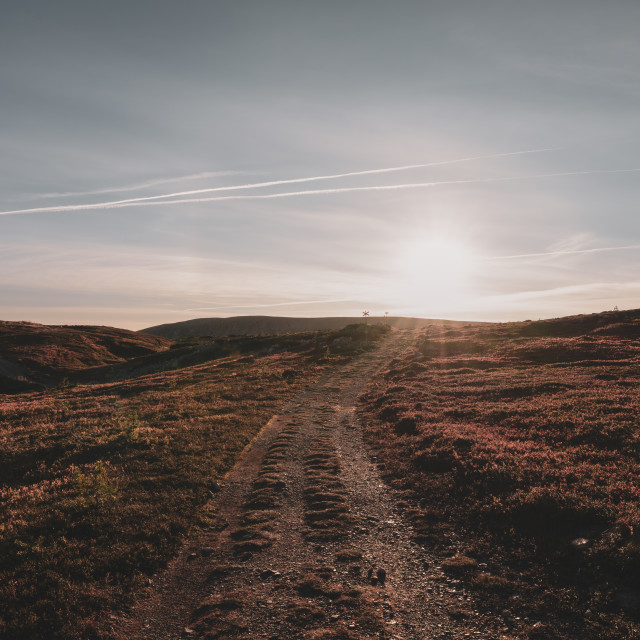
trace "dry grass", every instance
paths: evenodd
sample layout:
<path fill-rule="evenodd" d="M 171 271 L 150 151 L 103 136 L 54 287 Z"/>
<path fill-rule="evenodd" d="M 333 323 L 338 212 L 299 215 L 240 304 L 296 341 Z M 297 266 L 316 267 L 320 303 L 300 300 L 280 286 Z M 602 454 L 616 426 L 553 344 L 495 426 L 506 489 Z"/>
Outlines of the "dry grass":
<path fill-rule="evenodd" d="M 291 623 L 298 627 L 307 628 L 318 621 L 326 618 L 326 612 L 322 609 L 314 604 L 303 600 L 298 600 L 290 603 L 285 617 L 286 621 Z"/>
<path fill-rule="evenodd" d="M 474 559 L 461 554 L 459 554 L 447 559 L 442 562 L 442 567 L 445 572 L 455 575 L 466 575 L 477 570 L 478 566 L 478 562 Z"/>
<path fill-rule="evenodd" d="M 339 551 L 336 555 L 336 560 L 339 562 L 356 562 L 362 560 L 363 556 L 362 551 L 355 549 L 344 549 Z"/>

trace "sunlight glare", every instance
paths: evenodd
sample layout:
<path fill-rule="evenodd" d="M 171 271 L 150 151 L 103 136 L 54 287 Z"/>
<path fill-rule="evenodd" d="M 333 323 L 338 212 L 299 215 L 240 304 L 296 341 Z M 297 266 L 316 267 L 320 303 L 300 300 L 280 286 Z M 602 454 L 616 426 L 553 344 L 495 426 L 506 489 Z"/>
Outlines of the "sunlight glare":
<path fill-rule="evenodd" d="M 458 239 L 446 235 L 434 234 L 406 243 L 399 249 L 397 259 L 397 274 L 399 287 L 397 293 L 412 297 L 415 302 L 425 305 L 429 308 L 445 310 L 449 307 L 463 305 L 472 273 L 474 261 L 471 249 Z"/>

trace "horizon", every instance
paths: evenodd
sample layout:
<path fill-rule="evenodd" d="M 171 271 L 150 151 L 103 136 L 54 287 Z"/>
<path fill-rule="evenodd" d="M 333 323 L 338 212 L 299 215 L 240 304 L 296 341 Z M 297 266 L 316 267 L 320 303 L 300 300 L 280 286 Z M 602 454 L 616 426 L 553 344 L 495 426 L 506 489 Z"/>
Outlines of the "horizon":
<path fill-rule="evenodd" d="M 566 0 L 519 7 L 505 1 L 474 2 L 353 2 L 303 6 L 282 0 L 265 5 L 254 0 L 235 5 L 194 0 L 186 5 L 147 1 L 90 6 L 76 0 L 53 4 L 37 0 L 6 8 L 0 30 L 3 93 L 0 97 L 0 319 L 48 324 L 94 324 L 135 329 L 205 317 L 359 317 L 365 308 L 375 315 L 495 322 L 558 317 L 640 307 L 640 222 L 638 218 L 637 95 L 640 5 L 618 0 L 612 4 Z"/>
<path fill-rule="evenodd" d="M 226 316 L 207 316 L 172 322 L 161 322 L 157 324 L 134 328 L 100 323 L 93 324 L 81 323 L 60 323 L 48 324 L 25 319 L 8 319 L 0 318 L 0 322 L 15 323 L 24 323 L 45 326 L 62 327 L 87 326 L 106 327 L 141 332 L 148 329 L 175 324 L 192 322 L 202 320 L 228 320 L 246 318 L 300 319 L 318 320 L 328 318 L 337 318 L 352 319 L 356 321 L 364 321 L 363 314 L 351 316 L 281 316 L 258 314 Z M 532 318 L 528 318 L 521 320 L 489 320 L 464 318 L 458 319 L 442 317 L 408 316 L 381 315 L 371 314 L 367 316 L 367 320 L 385 320 L 412 319 L 446 323 L 450 322 L 480 324 L 506 324 L 528 322 L 543 322 L 552 320 L 610 313 L 622 313 L 640 310 L 640 308 L 614 308 L 595 312 L 574 314 L 567 316 L 555 316 Z"/>

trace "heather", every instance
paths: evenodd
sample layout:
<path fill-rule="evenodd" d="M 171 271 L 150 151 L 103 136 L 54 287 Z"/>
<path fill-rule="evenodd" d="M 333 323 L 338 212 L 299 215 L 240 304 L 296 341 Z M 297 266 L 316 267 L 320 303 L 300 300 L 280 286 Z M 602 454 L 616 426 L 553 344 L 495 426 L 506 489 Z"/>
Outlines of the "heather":
<path fill-rule="evenodd" d="M 0 395 L 0 636 L 4 638 L 100 638 L 109 636 L 109 612 L 123 610 L 169 560 L 187 534 L 209 523 L 207 500 L 258 430 L 286 403 L 328 369 L 338 365 L 369 346 L 383 332 L 372 327 L 347 327 L 344 331 L 222 340 L 219 344 L 198 340 L 113 367 L 83 370 L 57 387 L 25 394 Z M 110 382 L 81 383 L 91 376 Z"/>
<path fill-rule="evenodd" d="M 55 384 L 65 377 L 87 368 L 111 364 L 123 363 L 131 359 L 145 356 L 168 349 L 172 341 L 161 337 L 111 327 L 79 326 L 52 326 L 26 322 L 14 322 L 0 321 L 0 393 L 15 392 L 37 388 L 45 384 Z"/>
<path fill-rule="evenodd" d="M 467 582 L 487 608 L 518 619 L 531 620 L 531 637 L 632 638 L 640 610 L 640 519 L 638 512 L 640 433 L 637 420 L 640 407 L 640 312 L 614 312 L 552 321 L 431 329 L 419 335 L 415 343 L 376 378 L 362 399 L 361 412 L 369 441 L 375 449 L 389 481 L 406 496 L 407 512 L 418 542 L 471 562 L 454 561 L 448 570 Z"/>

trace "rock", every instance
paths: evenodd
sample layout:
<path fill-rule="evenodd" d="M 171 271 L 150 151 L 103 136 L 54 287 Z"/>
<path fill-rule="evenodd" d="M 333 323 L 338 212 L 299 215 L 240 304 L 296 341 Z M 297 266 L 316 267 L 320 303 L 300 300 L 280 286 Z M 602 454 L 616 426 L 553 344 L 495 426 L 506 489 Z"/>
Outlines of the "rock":
<path fill-rule="evenodd" d="M 187 561 L 192 561 L 197 557 L 197 553 L 193 552 L 187 556 Z"/>
<path fill-rule="evenodd" d="M 206 557 L 211 555 L 214 553 L 215 549 L 212 547 L 203 547 L 201 550 L 201 555 Z"/>
<path fill-rule="evenodd" d="M 271 569 L 266 569 L 260 573 L 260 577 L 264 580 L 269 579 L 277 579 L 281 577 L 281 573 L 277 571 L 275 571 Z"/>
<path fill-rule="evenodd" d="M 386 576 L 387 576 L 386 572 L 383 568 L 379 568 L 376 573 L 377 579 L 381 586 L 384 586 L 386 580 Z"/>
<path fill-rule="evenodd" d="M 534 640 L 540 639 L 541 640 L 546 639 L 552 637 L 556 637 L 553 635 L 553 629 L 548 625 L 538 621 L 531 626 L 528 631 L 528 637 Z"/>
<path fill-rule="evenodd" d="M 570 544 L 574 549 L 578 549 L 582 550 L 588 548 L 590 545 L 590 540 L 586 538 L 580 537 L 579 538 L 573 539 Z"/>

